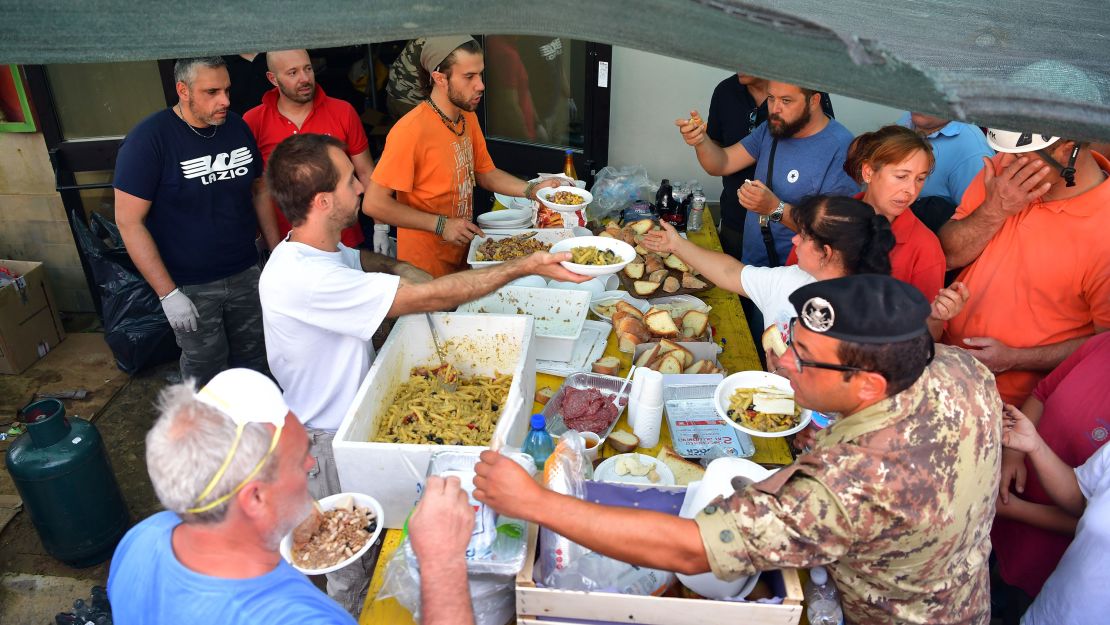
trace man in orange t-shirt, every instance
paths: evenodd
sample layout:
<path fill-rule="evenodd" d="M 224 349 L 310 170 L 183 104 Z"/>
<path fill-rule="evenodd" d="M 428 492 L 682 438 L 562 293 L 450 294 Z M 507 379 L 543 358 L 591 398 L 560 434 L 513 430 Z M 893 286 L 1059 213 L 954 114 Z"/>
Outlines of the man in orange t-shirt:
<path fill-rule="evenodd" d="M 969 185 L 953 218 L 939 232 L 949 268 L 964 268 L 959 277 L 973 294 L 961 313 L 949 321 L 942 342 L 964 347 L 996 373 L 999 392 L 1005 401 L 1020 407 L 1038 381 L 1094 334 L 1110 328 L 1110 247 L 1105 243 L 1110 227 L 1110 161 L 1076 141 L 1043 135 L 990 129 L 987 141 L 998 153 Z"/>
<path fill-rule="evenodd" d="M 437 277 L 458 271 L 464 267 L 469 243 L 475 235 L 485 235 L 473 222 L 473 189 L 476 183 L 491 191 L 534 199 L 537 189 L 561 184 L 558 180 L 528 183 L 496 168 L 486 148 L 485 140 L 474 113 L 485 91 L 482 76 L 484 61 L 481 48 L 470 36 L 428 37 L 421 52 L 421 83 L 430 86 L 430 96 L 398 121 L 387 136 L 385 149 L 372 175 L 364 200 L 364 211 L 378 222 L 398 226 L 397 258 L 414 265 Z"/>

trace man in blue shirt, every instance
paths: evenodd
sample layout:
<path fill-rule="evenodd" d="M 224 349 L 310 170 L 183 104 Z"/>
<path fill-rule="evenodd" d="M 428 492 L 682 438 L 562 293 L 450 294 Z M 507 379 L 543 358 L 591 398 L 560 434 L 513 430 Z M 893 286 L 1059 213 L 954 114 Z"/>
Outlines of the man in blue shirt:
<path fill-rule="evenodd" d="M 305 474 L 314 466 L 306 433 L 296 416 L 288 409 L 277 386 L 264 375 L 248 369 L 229 369 L 217 375 L 198 393 L 190 383 L 164 389 L 159 401 L 160 416 L 147 436 L 146 462 L 154 490 L 166 509 L 139 523 L 126 534 L 113 556 L 108 581 L 108 593 L 116 623 L 163 625 L 182 623 L 213 625 L 278 623 L 354 625 L 355 619 L 280 556 L 279 544 L 313 509 Z M 466 580 L 465 550 L 474 524 L 473 512 L 457 478 L 440 479 L 432 477 L 409 523 L 411 543 L 420 563 L 425 624 L 473 623 Z"/>
<path fill-rule="evenodd" d="M 159 297 L 182 352 L 180 362 L 182 376 L 195 378 L 202 384 L 229 365 L 266 371 L 260 306 L 257 288 L 259 273 L 255 243 L 260 218 L 272 226 L 273 217 L 268 206 L 253 202 L 254 190 L 261 185 L 262 162 L 251 131 L 238 115 L 229 110 L 230 79 L 222 57 L 182 59 L 174 65 L 178 104 L 145 118 L 126 136 L 117 156 L 114 183 L 116 220 L 130 257 Z"/>
<path fill-rule="evenodd" d="M 858 186 L 843 170 L 843 162 L 853 134 L 822 111 L 820 92 L 781 82 L 769 81 L 767 89 L 768 120 L 737 144 L 723 147 L 708 139 L 705 125 L 693 110 L 690 118 L 676 121 L 685 141 L 694 148 L 700 163 L 707 174 L 723 176 L 755 165 L 755 178 L 741 185 L 738 194 L 739 202 L 746 210 L 741 261 L 756 266 L 773 266 L 783 264 L 790 250 L 794 224 L 790 214 L 791 207 L 806 197 L 818 194 L 837 194 L 850 195 L 858 192 Z M 770 227 L 771 242 L 764 241 L 760 221 Z"/>
<path fill-rule="evenodd" d="M 928 227 L 935 232 L 951 217 L 955 209 L 961 202 L 964 191 L 983 167 L 983 157 L 992 157 L 995 153 L 988 145 L 984 134 L 978 127 L 962 122 L 949 120 L 917 112 L 907 112 L 897 121 L 898 125 L 912 129 L 925 138 L 932 146 L 935 164 L 913 208 L 915 215 Z"/>

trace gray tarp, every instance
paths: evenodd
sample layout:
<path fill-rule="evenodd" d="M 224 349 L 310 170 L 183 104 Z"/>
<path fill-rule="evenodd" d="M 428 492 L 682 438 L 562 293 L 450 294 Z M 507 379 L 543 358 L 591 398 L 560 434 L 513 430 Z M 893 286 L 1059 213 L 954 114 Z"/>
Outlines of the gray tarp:
<path fill-rule="evenodd" d="M 60 63 L 137 60 L 298 47 L 326 47 L 455 33 L 555 35 L 624 46 L 814 87 L 904 109 L 920 110 L 984 125 L 1110 141 L 1110 0 L 878 0 L 796 0 L 737 2 L 733 0 L 477 0 L 277 1 L 85 0 L 0 0 L 0 63 Z M 1044 72 L 1032 82 L 1016 85 L 1008 81 L 1018 68 L 1045 60 L 1078 66 L 1083 72 L 1058 68 Z"/>

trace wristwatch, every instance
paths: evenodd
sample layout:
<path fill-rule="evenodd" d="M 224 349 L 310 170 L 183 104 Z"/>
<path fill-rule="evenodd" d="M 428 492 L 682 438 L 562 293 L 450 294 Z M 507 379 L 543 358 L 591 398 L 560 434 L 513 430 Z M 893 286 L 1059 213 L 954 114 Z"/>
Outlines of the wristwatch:
<path fill-rule="evenodd" d="M 769 221 L 777 223 L 781 222 L 784 212 L 786 204 L 785 202 L 780 200 L 776 208 L 768 215 Z"/>

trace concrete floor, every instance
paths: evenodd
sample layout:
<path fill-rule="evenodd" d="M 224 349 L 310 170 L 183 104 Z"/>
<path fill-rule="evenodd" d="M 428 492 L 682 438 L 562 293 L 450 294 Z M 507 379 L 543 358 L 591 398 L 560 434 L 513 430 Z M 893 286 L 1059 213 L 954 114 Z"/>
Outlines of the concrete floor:
<path fill-rule="evenodd" d="M 74 600 L 80 598 L 88 602 L 91 586 L 107 584 L 108 562 L 81 569 L 69 567 L 47 554 L 25 509 L 16 515 L 0 533 L 0 623 L 7 625 L 46 625 L 54 622 L 54 616 L 62 611 L 71 611 Z M 145 465 L 144 437 L 155 416 L 153 405 L 158 393 L 166 384 L 166 375 L 177 371 L 177 363 L 168 363 L 132 378 L 93 422 L 101 434 L 134 523 L 161 509 L 150 484 Z M 9 479 L 5 472 L 1 478 Z"/>

